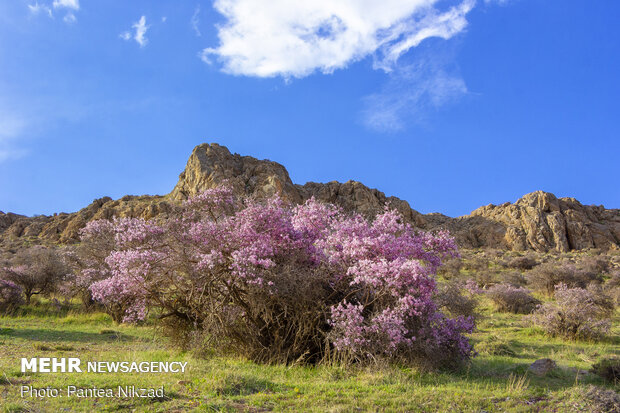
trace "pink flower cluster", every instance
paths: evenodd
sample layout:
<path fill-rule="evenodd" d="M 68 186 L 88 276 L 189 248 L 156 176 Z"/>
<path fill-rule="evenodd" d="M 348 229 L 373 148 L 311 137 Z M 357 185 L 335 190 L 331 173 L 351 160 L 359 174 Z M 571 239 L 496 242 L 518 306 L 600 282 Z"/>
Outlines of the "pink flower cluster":
<path fill-rule="evenodd" d="M 181 213 L 174 218 L 158 224 L 137 219 L 92 222 L 82 231 L 83 240 L 104 237 L 114 244 L 112 251 L 98 267 L 89 270 L 109 276 L 90 287 L 95 299 L 111 307 L 123 307 L 123 321 L 138 321 L 146 316 L 148 306 L 160 306 L 162 310 L 196 320 L 197 308 L 209 291 L 228 298 L 221 308 L 228 308 L 232 298 L 242 302 L 244 296 L 280 293 L 279 287 L 291 268 L 310 268 L 309 274 L 322 274 L 319 278 L 328 280 L 327 300 L 331 303 L 324 308 L 326 331 L 317 331 L 317 335 L 326 334 L 335 349 L 361 357 L 369 355 L 391 355 L 401 351 L 441 351 L 446 348 L 465 360 L 473 351 L 464 334 L 473 331 L 473 321 L 468 319 L 447 319 L 437 308 L 432 298 L 436 285 L 433 277 L 443 258 L 458 255 L 454 240 L 445 232 L 434 234 L 416 232 L 396 210 L 386 209 L 371 222 L 358 214 L 347 214 L 337 207 L 311 199 L 302 205 L 289 207 L 276 197 L 263 201 L 236 198 L 230 188 L 220 187 L 208 190 L 184 203 Z M 250 318 L 249 307 L 234 310 Z"/>

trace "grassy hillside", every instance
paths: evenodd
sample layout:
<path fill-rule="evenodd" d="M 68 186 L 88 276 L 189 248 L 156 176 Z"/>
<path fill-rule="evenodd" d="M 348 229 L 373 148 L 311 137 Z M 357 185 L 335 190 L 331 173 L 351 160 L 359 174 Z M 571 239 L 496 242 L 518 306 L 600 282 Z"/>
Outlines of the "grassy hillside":
<path fill-rule="evenodd" d="M 592 364 L 604 356 L 620 355 L 619 313 L 616 309 L 611 337 L 599 342 L 576 342 L 550 338 L 534 327 L 521 315 L 496 313 L 484 298 L 481 304 L 482 319 L 473 338 L 480 353 L 465 369 L 449 373 L 426 373 L 403 367 L 378 365 L 366 367 L 324 366 L 311 367 L 258 365 L 241 359 L 177 351 L 158 335 L 151 326 L 117 326 L 103 313 L 81 314 L 77 308 L 58 308 L 45 301 L 21 308 L 17 314 L 0 318 L 0 412 L 75 411 L 315 411 L 319 412 L 388 411 L 590 411 L 603 411 L 605 399 L 609 402 L 619 388 L 588 372 Z M 83 363 L 90 361 L 188 361 L 188 371 L 184 374 L 68 374 L 20 373 L 20 357 L 80 357 Z M 165 397 L 148 399 L 128 398 L 21 398 L 20 391 L 22 384 L 44 389 L 48 386 L 64 389 L 70 385 L 99 388 L 132 385 L 139 387 L 165 387 Z M 526 371 L 533 361 L 547 357 L 555 360 L 559 367 L 541 379 Z"/>

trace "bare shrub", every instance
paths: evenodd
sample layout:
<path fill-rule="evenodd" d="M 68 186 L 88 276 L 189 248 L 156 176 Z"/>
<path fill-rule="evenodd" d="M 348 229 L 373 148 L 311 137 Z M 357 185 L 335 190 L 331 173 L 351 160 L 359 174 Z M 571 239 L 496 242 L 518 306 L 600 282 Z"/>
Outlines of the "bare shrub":
<path fill-rule="evenodd" d="M 501 258 L 505 253 L 505 251 L 500 249 L 490 248 L 489 248 L 484 251 L 484 255 L 485 257 L 494 258 Z"/>
<path fill-rule="evenodd" d="M 463 261 L 459 258 L 455 257 L 446 260 L 439 269 L 437 273 L 446 279 L 451 279 L 456 278 L 460 275 L 463 265 Z"/>
<path fill-rule="evenodd" d="M 11 313 L 24 303 L 22 295 L 22 289 L 11 281 L 5 280 L 0 280 L 0 314 Z"/>
<path fill-rule="evenodd" d="M 40 246 L 34 246 L 29 248 L 18 251 L 11 261 L 12 266 L 4 269 L 5 274 L 4 277 L 21 287 L 26 299 L 26 304 L 29 304 L 32 296 L 38 294 L 47 294 L 55 291 L 60 284 L 67 276 L 70 271 L 61 256 L 55 248 Z"/>
<path fill-rule="evenodd" d="M 599 339 L 608 332 L 611 324 L 609 317 L 610 313 L 609 309 L 602 307 L 598 304 L 595 296 L 588 290 L 581 288 L 569 288 L 564 284 L 560 284 L 556 287 L 555 296 L 555 302 L 548 302 L 539 307 L 531 316 L 533 322 L 543 328 L 548 334 L 572 339 Z"/>
<path fill-rule="evenodd" d="M 577 269 L 575 265 L 565 260 L 560 264 L 552 262 L 544 263 L 527 272 L 528 283 L 535 289 L 549 296 L 553 296 L 557 285 L 561 283 L 570 288 L 586 288 L 592 281 L 600 281 L 600 277 L 592 273 Z"/>
<path fill-rule="evenodd" d="M 464 261 L 463 266 L 465 270 L 471 271 L 478 272 L 486 270 L 489 268 L 489 260 L 485 257 L 476 255 Z"/>
<path fill-rule="evenodd" d="M 609 270 L 610 264 L 609 260 L 602 256 L 585 256 L 578 261 L 577 266 L 580 270 L 585 272 L 592 273 L 598 275 L 605 273 Z"/>
<path fill-rule="evenodd" d="M 517 287 L 507 284 L 498 284 L 493 286 L 487 291 L 487 295 L 493 302 L 497 310 L 503 312 L 509 312 L 517 314 L 528 314 L 535 310 L 538 305 L 540 305 L 540 301 L 533 297 L 528 289 Z"/>
<path fill-rule="evenodd" d="M 615 270 L 611 275 L 611 276 L 604 285 L 604 290 L 607 295 L 614 301 L 615 305 L 620 305 L 620 270 Z"/>
<path fill-rule="evenodd" d="M 437 290 L 434 296 L 434 300 L 439 308 L 445 310 L 450 316 L 455 317 L 461 316 L 478 318 L 481 315 L 477 311 L 477 307 L 479 303 L 476 295 L 470 293 L 464 283 L 451 281 L 452 282 L 443 283 L 438 285 Z"/>
<path fill-rule="evenodd" d="M 502 282 L 516 287 L 523 287 L 527 285 L 527 279 L 521 272 L 515 271 L 510 271 L 502 274 Z"/>
<path fill-rule="evenodd" d="M 524 271 L 529 270 L 533 268 L 539 264 L 539 263 L 533 256 L 529 255 L 522 256 L 513 258 L 506 262 L 507 267 Z"/>
<path fill-rule="evenodd" d="M 614 301 L 611 296 L 607 294 L 605 290 L 601 284 L 593 282 L 588 285 L 587 290 L 592 294 L 592 298 L 596 305 L 605 310 L 611 315 L 615 309 L 615 305 Z"/>
<path fill-rule="evenodd" d="M 500 278 L 499 273 L 489 270 L 481 271 L 474 274 L 474 278 L 478 285 L 482 288 L 487 288 L 498 283 Z"/>

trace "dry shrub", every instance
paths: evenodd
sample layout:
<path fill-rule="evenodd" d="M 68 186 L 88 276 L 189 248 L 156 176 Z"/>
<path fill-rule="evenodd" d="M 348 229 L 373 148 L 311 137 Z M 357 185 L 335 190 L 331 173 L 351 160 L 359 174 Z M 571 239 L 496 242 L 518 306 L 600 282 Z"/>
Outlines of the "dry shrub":
<path fill-rule="evenodd" d="M 489 267 L 489 260 L 485 257 L 477 255 L 464 261 L 463 266 L 465 270 L 477 272 L 487 270 Z"/>
<path fill-rule="evenodd" d="M 484 256 L 491 258 L 501 258 L 505 253 L 505 251 L 501 249 L 489 248 L 484 250 Z"/>
<path fill-rule="evenodd" d="M 620 270 L 617 270 L 612 273 L 610 278 L 607 281 L 604 286 L 604 290 L 607 295 L 614 301 L 615 305 L 620 305 Z"/>
<path fill-rule="evenodd" d="M 521 270 L 521 271 L 530 270 L 539 264 L 539 263 L 533 256 L 529 255 L 522 256 L 513 258 L 506 262 L 506 267 Z"/>
<path fill-rule="evenodd" d="M 446 260 L 444 262 L 438 271 L 439 275 L 446 279 L 451 279 L 456 278 L 460 275 L 463 262 L 460 258 L 454 257 Z"/>
<path fill-rule="evenodd" d="M 544 329 L 548 334 L 572 339 L 591 339 L 596 340 L 601 338 L 609 331 L 611 324 L 609 308 L 602 306 L 594 293 L 582 288 L 569 288 L 563 284 L 558 284 L 555 293 L 555 302 L 548 302 L 539 307 L 531 316 L 532 321 Z"/>
<path fill-rule="evenodd" d="M 515 271 L 511 271 L 506 273 L 502 274 L 502 281 L 503 283 L 511 285 L 515 287 L 525 287 L 527 284 L 527 279 L 521 272 Z"/>
<path fill-rule="evenodd" d="M 26 303 L 29 304 L 33 295 L 42 294 L 47 294 L 56 291 L 69 274 L 70 270 L 63 258 L 56 248 L 40 246 L 33 246 L 18 251 L 11 261 L 11 267 L 5 268 L 3 277 L 18 285 L 22 289 L 26 299 Z"/>
<path fill-rule="evenodd" d="M 580 270 L 585 272 L 592 273 L 598 275 L 605 273 L 609 270 L 610 264 L 609 259 L 603 256 L 585 256 L 578 261 L 577 266 Z"/>
<path fill-rule="evenodd" d="M 474 274 L 474 278 L 478 285 L 482 288 L 488 288 L 493 285 L 497 284 L 499 282 L 500 274 L 494 271 L 487 270 L 485 271 L 478 272 Z"/>
<path fill-rule="evenodd" d="M 451 282 L 443 283 L 438 285 L 437 290 L 434 296 L 434 300 L 439 308 L 446 311 L 451 317 L 456 317 L 461 316 L 478 318 L 480 315 L 477 309 L 479 303 L 477 297 L 469 292 L 464 283 L 452 281 Z"/>
<path fill-rule="evenodd" d="M 615 303 L 612 297 L 607 294 L 603 286 L 599 283 L 593 282 L 588 285 L 587 290 L 591 293 L 594 303 L 599 307 L 607 311 L 611 316 L 615 308 Z"/>
<path fill-rule="evenodd" d="M 560 263 L 549 262 L 544 263 L 527 272 L 528 283 L 536 290 L 541 292 L 549 296 L 553 296 L 557 285 L 564 284 L 570 288 L 586 288 L 592 282 L 600 282 L 600 277 L 596 274 L 578 269 L 573 264 L 565 260 Z"/>
<path fill-rule="evenodd" d="M 527 289 L 506 284 L 498 284 L 493 286 L 487 291 L 487 295 L 493 302 L 497 310 L 503 312 L 509 312 L 517 314 L 528 314 L 535 310 L 540 303 L 540 301 L 533 297 Z"/>

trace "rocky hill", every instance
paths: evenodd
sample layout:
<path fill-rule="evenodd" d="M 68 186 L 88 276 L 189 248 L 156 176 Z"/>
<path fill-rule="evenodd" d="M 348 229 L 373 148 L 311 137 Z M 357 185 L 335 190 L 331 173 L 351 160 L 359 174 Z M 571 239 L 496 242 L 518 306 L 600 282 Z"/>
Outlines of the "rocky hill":
<path fill-rule="evenodd" d="M 377 189 L 371 189 L 357 181 L 320 183 L 309 182 L 301 186 L 292 182 L 285 167 L 275 162 L 230 153 L 226 147 L 215 144 L 201 144 L 194 149 L 177 184 L 170 194 L 163 196 L 126 196 L 118 200 L 102 198 L 76 213 L 32 217 L 0 212 L 0 243 L 6 247 L 19 244 L 24 241 L 37 242 L 69 243 L 77 241 L 80 229 L 90 220 L 115 216 L 151 218 L 165 216 L 172 211 L 174 204 L 225 181 L 237 191 L 261 198 L 277 193 L 285 200 L 292 203 L 300 203 L 312 197 L 339 205 L 346 209 L 371 217 L 388 205 L 399 210 L 408 222 L 422 230 L 449 229 L 462 248 L 486 247 L 518 250 L 557 251 L 593 248 L 607 249 L 620 247 L 620 210 L 583 205 L 573 198 L 556 198 L 553 194 L 537 191 L 526 195 L 513 204 L 489 205 L 477 209 L 467 216 L 451 218 L 441 214 L 422 214 L 411 208 L 408 202 L 394 197 L 388 197 Z"/>

